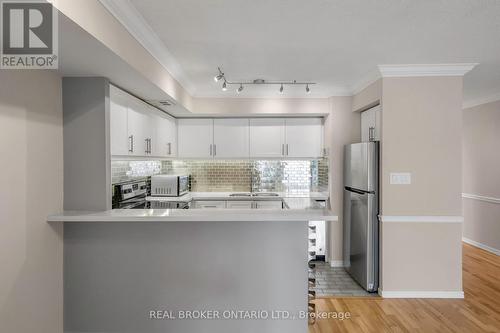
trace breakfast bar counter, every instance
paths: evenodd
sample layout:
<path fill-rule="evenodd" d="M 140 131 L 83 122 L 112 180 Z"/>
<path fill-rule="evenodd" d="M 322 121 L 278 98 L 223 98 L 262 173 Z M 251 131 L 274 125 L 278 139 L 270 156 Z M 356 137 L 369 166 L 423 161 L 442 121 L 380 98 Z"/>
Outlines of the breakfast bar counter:
<path fill-rule="evenodd" d="M 64 223 L 64 332 L 119 332 L 123 333 L 196 332 L 280 332 L 307 333 L 308 273 L 308 220 L 336 220 L 336 216 L 323 209 L 252 210 L 206 209 L 171 210 L 167 209 L 130 209 L 98 212 L 66 212 L 48 217 L 49 223 Z M 202 315 L 208 311 L 217 317 L 207 318 Z"/>

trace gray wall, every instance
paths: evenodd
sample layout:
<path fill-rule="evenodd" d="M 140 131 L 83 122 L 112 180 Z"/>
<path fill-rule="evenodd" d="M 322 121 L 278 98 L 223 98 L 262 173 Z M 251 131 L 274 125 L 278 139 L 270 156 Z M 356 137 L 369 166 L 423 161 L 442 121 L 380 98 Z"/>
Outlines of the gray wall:
<path fill-rule="evenodd" d="M 500 100 L 466 109 L 463 112 L 463 192 L 473 198 L 463 198 L 464 220 L 463 238 L 487 249 L 500 254 L 500 154 L 499 150 L 500 136 Z"/>
<path fill-rule="evenodd" d="M 148 316 L 149 310 L 268 310 L 307 311 L 307 222 L 158 222 L 118 223 L 66 223 L 65 230 L 64 274 L 65 332 L 114 332 L 129 333 L 174 332 L 178 333 L 207 332 L 274 332 L 307 333 L 307 319 L 293 320 L 149 320 Z"/>
<path fill-rule="evenodd" d="M 49 225 L 46 221 L 47 215 L 61 212 L 63 204 L 63 137 L 61 79 L 54 71 L 36 70 L 1 70 L 0 71 L 0 185 L 0 254 L 0 333 L 61 333 L 63 329 L 63 292 L 62 288 L 63 274 L 63 224 Z"/>
<path fill-rule="evenodd" d="M 64 210 L 102 210 L 111 209 L 110 151 L 109 122 L 109 83 L 107 79 L 98 77 L 68 77 L 63 79 L 64 140 Z"/>

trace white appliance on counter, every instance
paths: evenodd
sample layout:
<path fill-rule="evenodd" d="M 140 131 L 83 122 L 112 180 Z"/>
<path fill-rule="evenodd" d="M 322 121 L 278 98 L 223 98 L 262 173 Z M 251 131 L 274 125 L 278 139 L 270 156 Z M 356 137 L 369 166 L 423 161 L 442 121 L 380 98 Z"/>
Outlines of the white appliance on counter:
<path fill-rule="evenodd" d="M 180 197 L 189 192 L 189 175 L 152 175 L 151 178 L 151 196 L 174 197 Z"/>

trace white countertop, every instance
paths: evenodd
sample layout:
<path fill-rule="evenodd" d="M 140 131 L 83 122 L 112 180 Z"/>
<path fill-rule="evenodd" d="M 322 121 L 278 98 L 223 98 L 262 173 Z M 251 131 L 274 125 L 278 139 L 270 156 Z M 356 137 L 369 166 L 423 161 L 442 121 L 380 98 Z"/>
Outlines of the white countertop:
<path fill-rule="evenodd" d="M 278 196 L 231 196 L 231 194 L 239 193 L 252 194 L 249 192 L 190 192 L 180 197 L 165 197 L 155 196 L 147 197 L 147 201 L 164 201 L 187 202 L 194 200 L 222 200 L 226 201 L 233 200 L 237 201 L 266 200 L 279 200 L 291 198 L 297 198 L 319 200 L 326 200 L 330 197 L 327 192 L 300 192 L 296 193 L 292 192 L 270 192 L 278 194 Z"/>
<path fill-rule="evenodd" d="M 245 222 L 266 221 L 308 221 L 315 220 L 338 221 L 338 217 L 328 210 L 324 209 L 296 209 L 274 210 L 236 209 L 128 209 L 117 209 L 97 212 L 79 211 L 66 211 L 60 214 L 52 215 L 48 217 L 47 222 L 185 222 L 241 221 Z"/>

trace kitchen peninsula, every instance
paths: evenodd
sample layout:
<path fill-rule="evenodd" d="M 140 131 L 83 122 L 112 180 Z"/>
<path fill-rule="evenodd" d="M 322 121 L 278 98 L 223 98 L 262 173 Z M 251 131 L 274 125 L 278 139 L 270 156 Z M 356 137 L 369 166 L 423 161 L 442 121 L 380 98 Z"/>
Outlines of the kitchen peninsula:
<path fill-rule="evenodd" d="M 138 210 L 112 210 L 101 212 L 69 212 L 48 217 L 49 223 L 65 223 L 64 281 L 65 323 L 66 331 L 77 332 L 290 332 L 307 332 L 307 288 L 308 283 L 307 262 L 307 245 L 308 221 L 316 219 L 336 221 L 337 217 L 323 209 L 257 210 L 200 209 L 178 210 Z M 274 320 L 231 318 L 204 320 L 164 318 L 160 320 L 149 317 L 151 311 L 168 311 L 175 317 L 179 312 L 213 310 L 222 315 L 228 311 L 258 311 L 262 314 L 279 315 Z"/>

